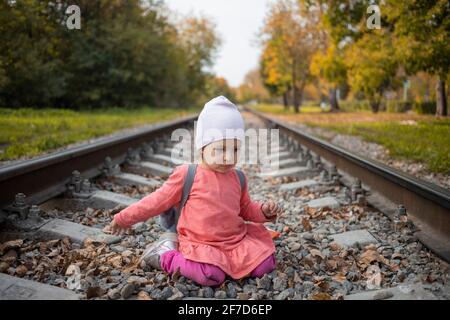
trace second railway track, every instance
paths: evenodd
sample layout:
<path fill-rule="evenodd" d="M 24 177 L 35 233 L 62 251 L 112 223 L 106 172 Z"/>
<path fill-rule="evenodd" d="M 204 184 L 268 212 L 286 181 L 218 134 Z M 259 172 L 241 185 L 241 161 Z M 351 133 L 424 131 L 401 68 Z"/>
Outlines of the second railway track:
<path fill-rule="evenodd" d="M 171 277 L 157 270 L 146 271 L 139 268 L 136 262 L 146 245 L 155 240 L 162 231 L 155 219 L 135 226 L 133 233 L 123 237 L 115 237 L 102 231 L 108 225 L 117 205 L 126 206 L 142 198 L 160 186 L 176 165 L 170 158 L 172 146 L 169 133 L 177 127 L 186 127 L 193 132 L 194 117 L 174 121 L 137 134 L 63 152 L 48 161 L 35 160 L 0 170 L 2 225 L 0 240 L 0 299 L 213 299 L 377 299 L 392 298 L 415 299 L 449 299 L 448 283 L 449 279 L 448 264 L 424 247 L 419 240 L 441 256 L 448 259 L 448 244 L 441 241 L 449 234 L 448 193 L 429 185 L 414 185 L 415 180 L 396 181 L 377 170 L 359 165 L 356 158 L 342 151 L 341 155 L 288 126 L 259 114 L 243 112 L 248 127 L 278 127 L 283 136 L 278 151 L 281 166 L 279 170 L 264 172 L 256 165 L 242 165 L 249 178 L 249 189 L 253 200 L 274 199 L 281 203 L 285 211 L 277 223 L 267 225 L 282 234 L 276 241 L 278 269 L 260 279 L 227 280 L 220 288 L 201 287 L 180 276 Z M 428 217 L 412 207 L 419 201 L 407 193 L 398 200 L 394 185 L 388 188 L 388 196 L 380 190 L 380 179 L 385 179 L 423 197 L 432 203 Z M 384 201 L 390 195 L 391 205 Z M 361 186 L 355 178 L 362 180 Z"/>

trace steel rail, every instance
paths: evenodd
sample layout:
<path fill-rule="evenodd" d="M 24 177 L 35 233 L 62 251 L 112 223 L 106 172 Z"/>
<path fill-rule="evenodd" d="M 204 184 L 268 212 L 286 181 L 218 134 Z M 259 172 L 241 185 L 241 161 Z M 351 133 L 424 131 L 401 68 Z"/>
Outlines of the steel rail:
<path fill-rule="evenodd" d="M 138 130 L 132 133 L 101 139 L 95 142 L 53 153 L 36 158 L 5 166 L 0 168 L 0 206 L 3 207 L 12 204 L 17 193 L 25 193 L 28 204 L 39 204 L 63 193 L 66 185 L 70 180 L 71 175 L 74 170 L 78 170 L 85 179 L 93 178 L 101 173 L 99 167 L 103 164 L 106 157 L 110 157 L 114 163 L 122 163 L 125 159 L 129 148 L 137 148 L 145 142 L 149 142 L 158 136 L 174 129 L 191 124 L 197 119 L 198 115 L 194 115 L 153 125 Z"/>
<path fill-rule="evenodd" d="M 393 211 L 392 205 L 404 205 L 409 215 L 420 230 L 416 234 L 421 242 L 445 260 L 450 261 L 450 191 L 437 185 L 424 181 L 374 160 L 355 154 L 335 145 L 306 133 L 294 125 L 273 118 L 260 112 L 244 106 L 243 109 L 258 116 L 272 127 L 277 128 L 291 136 L 301 144 L 333 164 L 341 171 L 361 180 L 365 186 L 369 188 L 371 193 L 376 194 L 372 199 L 377 199 L 375 207 L 377 207 L 382 211 Z"/>

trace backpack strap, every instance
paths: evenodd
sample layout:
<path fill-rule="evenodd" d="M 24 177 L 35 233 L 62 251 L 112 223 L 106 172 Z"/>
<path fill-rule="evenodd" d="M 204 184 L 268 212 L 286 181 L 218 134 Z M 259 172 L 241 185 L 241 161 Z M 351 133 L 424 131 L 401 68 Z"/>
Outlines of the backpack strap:
<path fill-rule="evenodd" d="M 176 211 L 175 220 L 175 229 L 176 229 L 181 212 L 189 196 L 193 183 L 194 180 L 197 167 L 197 164 L 189 164 L 188 170 L 185 179 L 183 187 L 182 198 L 179 207 Z"/>
<path fill-rule="evenodd" d="M 241 193 L 243 193 L 245 186 L 245 177 L 244 173 L 240 170 L 239 169 L 235 169 L 237 174 L 238 174 L 239 179 L 241 187 Z"/>
<path fill-rule="evenodd" d="M 184 181 L 182 197 L 179 208 L 176 210 L 175 221 L 175 231 L 177 226 L 181 211 L 185 205 L 190 193 L 192 187 L 196 172 L 197 166 L 197 164 L 189 164 L 188 170 Z M 241 193 L 243 192 L 245 185 L 245 177 L 244 173 L 240 170 L 239 169 L 235 169 L 237 174 L 238 175 L 241 187 Z"/>

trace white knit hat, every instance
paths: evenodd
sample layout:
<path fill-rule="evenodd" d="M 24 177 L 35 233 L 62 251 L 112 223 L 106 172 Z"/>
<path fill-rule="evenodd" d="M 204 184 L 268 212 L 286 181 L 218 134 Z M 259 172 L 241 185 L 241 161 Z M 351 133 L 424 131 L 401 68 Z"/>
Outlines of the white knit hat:
<path fill-rule="evenodd" d="M 196 130 L 196 135 L 195 142 L 197 150 L 213 142 L 225 139 L 238 139 L 243 143 L 245 138 L 244 127 L 244 121 L 237 107 L 224 96 L 219 96 L 206 103 L 198 118 Z"/>

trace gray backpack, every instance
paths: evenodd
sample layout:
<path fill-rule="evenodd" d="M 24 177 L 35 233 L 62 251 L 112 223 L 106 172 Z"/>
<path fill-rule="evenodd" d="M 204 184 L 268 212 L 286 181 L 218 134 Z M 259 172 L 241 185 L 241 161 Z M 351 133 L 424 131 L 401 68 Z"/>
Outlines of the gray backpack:
<path fill-rule="evenodd" d="M 190 193 L 194 179 L 197 167 L 197 164 L 189 164 L 188 170 L 185 179 L 183 188 L 182 197 L 180 204 L 178 208 L 174 206 L 160 215 L 160 224 L 165 230 L 173 232 L 177 232 L 177 226 L 180 215 L 182 209 L 185 205 Z M 243 172 L 238 169 L 235 169 L 238 175 L 241 187 L 241 191 L 245 190 L 244 189 L 245 183 L 245 176 Z"/>

